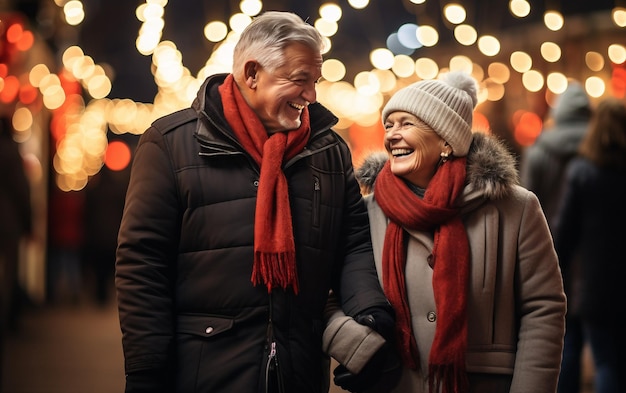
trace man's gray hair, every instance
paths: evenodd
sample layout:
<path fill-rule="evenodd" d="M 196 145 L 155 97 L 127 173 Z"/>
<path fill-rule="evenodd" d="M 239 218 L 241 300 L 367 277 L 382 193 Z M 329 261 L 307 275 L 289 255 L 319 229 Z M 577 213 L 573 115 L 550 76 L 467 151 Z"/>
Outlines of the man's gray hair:
<path fill-rule="evenodd" d="M 307 23 L 294 13 L 277 11 L 268 11 L 255 18 L 242 33 L 239 40 L 234 49 L 233 62 L 233 70 L 235 74 L 242 72 L 246 61 L 255 60 L 263 67 L 272 71 L 286 63 L 284 56 L 284 48 L 293 43 L 301 43 L 313 50 L 321 52 L 324 46 L 324 41 L 322 36 L 315 27 Z"/>

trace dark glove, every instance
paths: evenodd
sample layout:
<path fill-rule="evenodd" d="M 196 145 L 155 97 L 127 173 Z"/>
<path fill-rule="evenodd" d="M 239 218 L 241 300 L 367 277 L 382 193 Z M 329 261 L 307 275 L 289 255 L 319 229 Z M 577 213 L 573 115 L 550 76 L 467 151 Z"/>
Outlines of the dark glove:
<path fill-rule="evenodd" d="M 395 329 L 395 320 L 392 314 L 382 308 L 375 307 L 369 309 L 355 317 L 355 321 L 371 328 L 380 334 L 385 338 L 386 342 L 372 357 L 370 360 L 358 374 L 351 373 L 345 366 L 341 365 L 337 366 L 333 371 L 334 377 L 334 384 L 353 393 L 367 392 L 387 392 L 394 388 L 399 381 L 402 371 L 400 359 L 396 352 L 394 343 Z"/>
<path fill-rule="evenodd" d="M 370 307 L 362 312 L 354 318 L 356 322 L 369 327 L 381 335 L 387 342 L 391 343 L 395 341 L 395 316 L 392 308 L 374 307 Z"/>

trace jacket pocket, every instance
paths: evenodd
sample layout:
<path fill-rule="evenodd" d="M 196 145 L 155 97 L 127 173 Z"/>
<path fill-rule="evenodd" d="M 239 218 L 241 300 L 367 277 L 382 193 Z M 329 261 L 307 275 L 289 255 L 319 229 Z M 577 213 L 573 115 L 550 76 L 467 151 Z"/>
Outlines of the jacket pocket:
<path fill-rule="evenodd" d="M 193 392 L 214 391 L 218 390 L 218 386 L 223 385 L 229 373 L 225 370 L 218 374 L 219 366 L 218 361 L 223 358 L 226 348 L 234 345 L 234 319 L 208 315 L 179 315 L 176 328 L 176 347 L 178 368 L 177 377 L 177 392 Z M 225 374 L 223 378 L 220 374 Z"/>
<path fill-rule="evenodd" d="M 177 323 L 177 334 L 190 334 L 195 336 L 209 338 L 220 334 L 232 329 L 234 322 L 233 318 L 228 318 L 216 316 L 194 315 L 179 315 Z"/>
<path fill-rule="evenodd" d="M 192 313 L 178 315 L 175 349 L 178 364 L 177 373 L 177 392 L 183 393 L 200 392 L 242 392 L 251 391 L 251 387 L 261 383 L 259 378 L 266 348 L 267 307 L 254 307 L 242 309 L 239 315 L 196 314 Z"/>

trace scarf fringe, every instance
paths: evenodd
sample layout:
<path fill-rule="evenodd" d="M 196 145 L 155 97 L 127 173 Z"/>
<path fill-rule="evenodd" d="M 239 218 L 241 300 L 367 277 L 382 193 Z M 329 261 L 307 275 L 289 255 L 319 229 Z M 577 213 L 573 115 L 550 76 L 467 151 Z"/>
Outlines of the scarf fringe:
<path fill-rule="evenodd" d="M 469 387 L 469 382 L 463 365 L 459 364 L 454 364 L 432 365 L 429 365 L 429 373 L 428 377 L 429 383 L 429 392 L 434 393 L 464 393 L 468 391 Z"/>
<path fill-rule="evenodd" d="M 265 284 L 270 293 L 274 287 L 281 287 L 286 290 L 290 285 L 296 295 L 299 289 L 298 286 L 297 273 L 295 267 L 295 252 L 290 251 L 275 253 L 259 251 L 255 251 L 255 255 L 251 280 L 254 285 Z"/>

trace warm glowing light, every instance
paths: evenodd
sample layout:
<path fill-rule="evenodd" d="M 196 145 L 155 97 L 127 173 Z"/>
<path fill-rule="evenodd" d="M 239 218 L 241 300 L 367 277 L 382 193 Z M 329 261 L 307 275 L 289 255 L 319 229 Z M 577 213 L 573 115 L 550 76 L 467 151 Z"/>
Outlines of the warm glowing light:
<path fill-rule="evenodd" d="M 367 71 L 359 72 L 355 77 L 354 82 L 354 86 L 359 94 L 367 96 L 375 94 L 380 91 L 380 83 L 376 75 L 372 73 Z"/>
<path fill-rule="evenodd" d="M 387 70 L 381 70 L 376 69 L 371 72 L 376 75 L 380 83 L 380 91 L 384 93 L 392 91 L 396 85 L 396 78 L 393 71 Z M 413 68 L 414 70 L 414 65 Z"/>
<path fill-rule="evenodd" d="M 617 64 L 621 64 L 625 62 L 626 60 L 626 50 L 624 46 L 617 44 L 613 44 L 608 47 L 608 56 L 613 63 Z"/>
<path fill-rule="evenodd" d="M 323 62 L 322 67 L 322 75 L 324 79 L 331 82 L 335 82 L 339 81 L 345 77 L 346 71 L 345 65 L 340 61 L 336 59 L 328 59 Z"/>
<path fill-rule="evenodd" d="M 477 63 L 471 63 L 471 69 L 467 72 L 470 72 L 473 78 L 480 82 L 481 81 L 485 78 L 485 72 L 482 66 L 481 66 Z M 471 59 L 467 59 L 471 62 Z"/>
<path fill-rule="evenodd" d="M 2 89 L 0 92 L 0 102 L 9 103 L 13 101 L 17 96 L 19 91 L 20 85 L 19 80 L 14 76 L 10 75 L 5 78 L 4 77 Z"/>
<path fill-rule="evenodd" d="M 461 25 L 455 26 L 454 33 L 455 39 L 461 44 L 467 46 L 473 45 L 477 39 L 477 32 L 472 26 L 465 24 Z"/>
<path fill-rule="evenodd" d="M 349 5 L 355 9 L 363 9 L 368 6 L 369 2 L 369 0 L 348 0 Z"/>
<path fill-rule="evenodd" d="M 30 31 L 24 31 L 19 40 L 16 44 L 16 48 L 21 51 L 24 52 L 28 51 L 33 45 L 34 43 L 34 36 L 32 32 Z"/>
<path fill-rule="evenodd" d="M 320 6 L 319 11 L 320 16 L 324 19 L 333 22 L 337 22 L 341 19 L 342 15 L 342 10 L 337 4 L 333 3 L 325 3 Z"/>
<path fill-rule="evenodd" d="M 324 54 L 328 53 L 332 48 L 332 41 L 327 37 L 324 36 L 322 37 L 323 41 L 323 47 L 321 53 Z"/>
<path fill-rule="evenodd" d="M 104 164 L 110 169 L 114 171 L 119 171 L 125 169 L 128 165 L 130 161 L 131 157 L 130 149 L 127 144 L 121 141 L 113 141 L 108 144 L 105 155 Z"/>
<path fill-rule="evenodd" d="M 486 80 L 485 84 L 487 92 L 487 96 L 486 99 L 493 102 L 501 100 L 504 97 L 505 89 L 503 85 L 492 80 Z"/>
<path fill-rule="evenodd" d="M 226 36 L 228 32 L 228 28 L 224 22 L 218 21 L 212 21 L 205 26 L 204 30 L 204 34 L 207 39 L 212 42 L 218 42 L 223 40 Z"/>
<path fill-rule="evenodd" d="M 50 72 L 50 71 L 46 65 L 42 63 L 35 65 L 31 70 L 29 74 L 29 81 L 33 87 L 39 87 L 39 83 L 43 77 L 51 73 Z"/>
<path fill-rule="evenodd" d="M 542 89 L 544 84 L 544 80 L 543 75 L 538 71 L 534 70 L 530 70 L 522 74 L 522 82 L 524 86 L 528 91 L 533 92 L 537 92 Z"/>
<path fill-rule="evenodd" d="M 27 107 L 22 107 L 15 110 L 13 114 L 12 120 L 12 124 L 15 131 L 22 132 L 29 130 L 33 124 L 33 114 Z"/>
<path fill-rule="evenodd" d="M 459 24 L 465 21 L 466 15 L 466 10 L 462 5 L 454 3 L 450 3 L 445 5 L 443 10 L 445 18 L 452 24 Z"/>
<path fill-rule="evenodd" d="M 529 3 L 525 0 L 511 0 L 509 4 L 509 8 L 511 12 L 511 14 L 515 16 L 515 17 L 522 18 L 528 16 L 530 12 L 531 8 Z"/>
<path fill-rule="evenodd" d="M 551 62 L 557 62 L 561 57 L 561 51 L 560 47 L 556 44 L 552 42 L 545 42 L 541 44 L 541 49 L 540 49 L 542 56 L 546 61 Z"/>
<path fill-rule="evenodd" d="M 455 56 L 450 59 L 449 67 L 450 71 L 463 71 L 468 73 L 472 73 L 473 65 L 471 59 L 465 56 Z"/>
<path fill-rule="evenodd" d="M 415 69 L 416 75 L 422 79 L 434 79 L 439 72 L 439 68 L 436 62 L 429 58 L 420 58 L 416 60 L 416 64 Z"/>
<path fill-rule="evenodd" d="M 71 0 L 66 3 L 63 7 L 66 22 L 70 25 L 75 26 L 79 24 L 84 20 L 85 14 L 82 2 L 77 0 Z"/>
<path fill-rule="evenodd" d="M 479 112 L 475 111 L 474 110 L 473 117 L 472 128 L 472 132 L 478 132 L 485 133 L 487 134 L 491 132 L 490 128 L 490 124 L 489 121 L 485 115 Z"/>
<path fill-rule="evenodd" d="M 394 56 L 392 52 L 388 49 L 384 48 L 380 48 L 373 50 L 370 54 L 370 61 L 373 66 L 378 69 L 389 69 L 393 66 L 394 62 Z"/>
<path fill-rule="evenodd" d="M 190 105 L 204 79 L 212 74 L 232 72 L 232 53 L 240 34 L 267 4 L 260 0 L 238 0 L 240 14 L 231 7 L 231 19 L 207 23 L 203 31 L 211 49 L 197 71 L 190 71 L 174 42 L 164 40 L 167 0 L 144 0 L 133 10 L 141 24 L 135 38 L 136 49 L 140 54 L 151 57 L 149 68 L 156 90 L 153 101 L 145 104 L 122 98 L 109 99 L 116 71 L 109 65 L 98 65 L 96 61 L 109 61 L 85 53 L 76 45 L 63 51 L 62 64 L 52 73 L 38 56 L 19 63 L 20 71 L 14 67 L 25 51 L 32 50 L 38 38 L 19 21 L 2 25 L 10 54 L 7 61 L 0 65 L 0 103 L 14 110 L 11 120 L 24 141 L 45 129 L 39 124 L 42 109 L 53 112 L 47 127 L 58 153 L 51 159 L 56 183 L 65 190 L 81 189 L 104 165 L 115 171 L 127 168 L 131 159 L 131 149 L 122 141 L 109 142 L 106 135 L 141 134 L 158 117 Z M 536 39 L 528 45 L 541 32 L 518 30 L 520 37 L 509 40 L 506 26 L 497 34 L 478 37 L 473 14 L 470 23 L 462 1 L 449 0 L 439 4 L 448 35 L 452 29 L 456 41 L 465 47 L 455 52 L 440 48 L 429 54 L 439 43 L 443 29 L 437 28 L 431 15 L 423 19 L 425 0 L 402 0 L 413 5 L 409 11 L 417 17 L 412 24 L 398 18 L 397 29 L 365 52 L 351 53 L 350 63 L 335 58 L 325 59 L 328 52 L 334 57 L 332 37 L 338 34 L 345 4 L 334 0 L 318 2 L 319 19 L 312 15 L 302 15 L 322 34 L 324 43 L 320 82 L 316 87 L 318 100 L 334 112 L 339 120 L 337 129 L 355 136 L 350 145 L 357 146 L 356 135 L 370 128 L 380 131 L 380 110 L 386 98 L 395 90 L 421 79 L 435 79 L 448 72 L 458 70 L 469 72 L 479 83 L 478 104 L 506 99 L 519 99 L 520 106 L 531 105 L 537 97 L 526 97 L 528 92 L 544 92 L 546 101 L 565 91 L 569 76 L 582 78 L 589 97 L 603 97 L 609 88 L 611 95 L 623 97 L 626 86 L 626 47 L 617 38 L 613 45 L 599 44 L 596 51 L 583 51 L 587 71 L 572 69 L 580 64 L 580 54 L 562 52 L 560 45 L 569 45 L 569 38 L 561 35 Z M 508 0 L 509 12 L 518 19 L 538 12 L 547 28 L 556 31 L 563 29 L 565 21 L 560 12 L 543 7 L 531 7 L 530 0 Z M 514 115 L 514 138 L 522 147 L 531 144 L 541 132 L 542 120 L 536 113 L 519 111 Z M 61 18 L 74 27 L 84 22 L 86 0 L 52 0 L 62 10 Z M 604 27 L 626 27 L 626 8 L 622 5 L 612 8 L 612 22 L 593 19 Z M 474 112 L 474 127 L 489 132 L 489 122 L 483 113 Z M 368 7 L 370 0 L 348 0 L 349 7 L 358 10 Z M 361 62 L 368 54 L 372 67 L 371 71 L 347 70 L 347 66 L 369 68 Z M 487 56 L 509 56 L 510 64 L 503 59 L 485 60 L 481 54 Z M 521 89 L 517 77 L 509 87 L 512 70 L 521 74 Z M 489 111 L 500 117 L 499 106 L 488 105 Z M 348 75 L 356 75 L 351 83 L 343 80 Z M 369 42 L 377 42 L 373 38 L 361 37 Z M 566 26 L 574 31 L 580 26 Z M 439 63 L 433 60 L 435 52 Z M 426 22 L 434 25 L 417 25 Z"/>
<path fill-rule="evenodd" d="M 321 18 L 320 18 L 315 21 L 314 25 L 319 32 L 326 37 L 330 37 L 336 34 L 338 30 L 338 24 L 333 21 Z"/>
<path fill-rule="evenodd" d="M 532 59 L 530 55 L 524 52 L 520 51 L 516 51 L 511 54 L 510 59 L 510 63 L 513 69 L 519 73 L 523 73 L 531 69 L 532 65 Z"/>
<path fill-rule="evenodd" d="M 416 34 L 418 39 L 424 46 L 429 47 L 435 46 L 439 40 L 439 36 L 437 31 L 434 27 L 426 25 L 422 25 L 417 28 Z"/>
<path fill-rule="evenodd" d="M 514 136 L 515 140 L 522 146 L 528 146 L 532 145 L 541 132 L 543 125 L 541 118 L 536 114 L 531 112 L 519 111 L 513 115 L 517 120 L 515 123 Z"/>
<path fill-rule="evenodd" d="M 604 82 L 601 78 L 594 76 L 585 79 L 585 88 L 588 94 L 592 97 L 596 98 L 600 97 L 604 94 L 606 90 L 606 86 Z"/>
<path fill-rule="evenodd" d="M 31 104 L 35 101 L 37 97 L 38 91 L 35 87 L 29 84 L 24 84 L 20 86 L 19 95 L 19 101 L 26 105 Z"/>
<path fill-rule="evenodd" d="M 263 5 L 262 1 L 256 0 L 244 0 L 240 2 L 240 10 L 245 14 L 251 16 L 255 16 L 259 14 L 261 12 Z"/>
<path fill-rule="evenodd" d="M 568 82 L 567 77 L 563 74 L 559 72 L 554 72 L 549 74 L 546 78 L 546 85 L 549 90 L 556 94 L 560 94 L 564 92 L 568 86 Z"/>
<path fill-rule="evenodd" d="M 45 107 L 51 110 L 57 109 L 62 106 L 65 101 L 65 93 L 60 85 L 54 85 L 48 88 L 43 93 L 43 102 Z"/>
<path fill-rule="evenodd" d="M 490 79 L 497 83 L 503 84 L 509 81 L 510 75 L 510 70 L 506 64 L 498 62 L 490 63 L 487 70 Z"/>
<path fill-rule="evenodd" d="M 21 39 L 22 35 L 24 32 L 23 26 L 17 23 L 14 23 L 7 28 L 5 33 L 6 39 L 9 43 L 15 44 L 16 43 Z"/>
<path fill-rule="evenodd" d="M 63 64 L 66 68 L 70 69 L 73 67 L 73 63 L 78 60 L 82 59 L 84 56 L 84 52 L 80 47 L 76 46 L 70 46 L 63 52 L 62 59 Z"/>
<path fill-rule="evenodd" d="M 415 74 L 415 63 L 412 58 L 406 55 L 397 55 L 394 59 L 392 70 L 394 74 L 401 78 L 407 78 Z"/>
<path fill-rule="evenodd" d="M 232 30 L 238 33 L 240 33 L 250 24 L 252 20 L 250 16 L 242 13 L 235 13 L 230 17 L 229 21 L 229 25 Z"/>
<path fill-rule="evenodd" d="M 564 19 L 561 13 L 554 11 L 547 11 L 544 15 L 544 22 L 547 28 L 553 31 L 558 31 L 563 27 L 564 23 Z"/>
<path fill-rule="evenodd" d="M 605 64 L 605 62 L 604 58 L 600 53 L 592 51 L 590 51 L 585 54 L 585 62 L 588 68 L 593 71 L 599 71 L 603 69 Z"/>
<path fill-rule="evenodd" d="M 497 55 L 500 51 L 500 44 L 499 40 L 495 37 L 490 35 L 484 35 L 479 38 L 477 43 L 479 49 L 484 55 L 489 56 L 493 56 Z"/>
<path fill-rule="evenodd" d="M 622 7 L 615 7 L 612 11 L 612 15 L 613 21 L 618 27 L 626 27 L 626 8 Z"/>
<path fill-rule="evenodd" d="M 95 99 L 100 99 L 106 97 L 110 92 L 112 88 L 111 82 L 107 76 L 103 75 L 99 75 L 90 79 L 87 83 L 87 90 L 91 96 Z"/>

